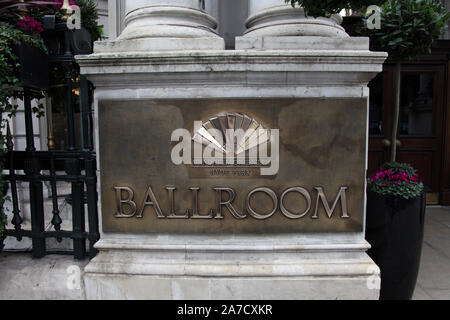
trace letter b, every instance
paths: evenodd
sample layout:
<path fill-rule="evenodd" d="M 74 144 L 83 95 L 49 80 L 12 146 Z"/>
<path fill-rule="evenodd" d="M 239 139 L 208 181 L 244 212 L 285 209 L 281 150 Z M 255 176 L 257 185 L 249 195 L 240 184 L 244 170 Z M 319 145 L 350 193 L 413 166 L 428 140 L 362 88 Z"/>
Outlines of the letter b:
<path fill-rule="evenodd" d="M 136 203 L 133 201 L 134 195 L 134 193 L 132 189 L 128 187 L 114 187 L 114 188 L 116 192 L 116 197 L 117 211 L 115 215 L 116 218 L 129 218 L 133 217 L 136 213 L 137 209 Z M 130 209 L 128 213 L 127 214 L 124 210 L 124 205 L 128 205 Z M 128 193 L 127 194 L 127 196 L 124 200 L 122 197 L 122 192 Z"/>

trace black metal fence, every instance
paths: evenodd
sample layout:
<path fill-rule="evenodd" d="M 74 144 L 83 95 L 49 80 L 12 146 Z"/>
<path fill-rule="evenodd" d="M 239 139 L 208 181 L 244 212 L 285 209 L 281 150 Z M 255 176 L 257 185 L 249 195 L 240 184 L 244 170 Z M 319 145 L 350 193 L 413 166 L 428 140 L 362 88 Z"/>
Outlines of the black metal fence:
<path fill-rule="evenodd" d="M 47 254 L 46 245 L 46 238 L 55 238 L 58 242 L 62 242 L 63 238 L 69 238 L 73 240 L 73 254 L 76 260 L 95 256 L 96 252 L 93 246 L 99 238 L 97 199 L 96 156 L 93 150 L 92 113 L 89 92 L 90 84 L 84 76 L 79 75 L 80 87 L 79 91 L 80 99 L 80 112 L 81 134 L 79 138 L 80 147 L 76 146 L 75 114 L 72 98 L 72 81 L 73 71 L 78 68 L 74 58 L 75 54 L 91 53 L 91 46 L 88 39 L 76 39 L 81 34 L 75 30 L 69 30 L 65 24 L 58 24 L 50 27 L 48 32 L 49 64 L 59 64 L 64 72 L 66 91 L 67 142 L 66 150 L 62 151 L 52 150 L 53 145 L 51 139 L 48 143 L 49 151 L 37 151 L 35 147 L 31 103 L 34 88 L 28 86 L 23 88 L 24 96 L 26 139 L 26 149 L 22 151 L 15 150 L 9 128 L 7 134 L 7 147 L 9 151 L 6 157 L 5 170 L 8 171 L 4 179 L 9 182 L 13 210 L 11 223 L 14 228 L 6 228 L 6 236 L 13 237 L 20 241 L 25 237 L 30 237 L 32 241 L 32 250 L 34 258 L 42 258 Z M 72 230 L 61 230 L 62 220 L 58 203 L 58 184 L 61 180 L 71 184 L 70 202 L 72 206 Z M 26 230 L 22 228 L 23 221 L 19 204 L 17 182 L 25 182 L 29 187 L 31 219 L 31 230 Z M 47 182 L 51 189 L 52 211 L 51 230 L 45 230 L 44 182 Z M 86 230 L 86 213 L 88 221 L 88 230 Z M 86 249 L 86 238 L 89 244 Z"/>

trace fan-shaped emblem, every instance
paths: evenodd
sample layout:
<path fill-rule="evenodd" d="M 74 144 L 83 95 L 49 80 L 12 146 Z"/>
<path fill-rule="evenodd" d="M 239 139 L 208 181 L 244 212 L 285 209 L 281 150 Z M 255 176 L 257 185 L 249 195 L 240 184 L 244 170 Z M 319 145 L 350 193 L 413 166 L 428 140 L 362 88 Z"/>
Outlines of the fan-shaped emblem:
<path fill-rule="evenodd" d="M 270 140 L 270 130 L 265 129 L 263 125 L 257 120 L 244 114 L 229 112 L 221 113 L 216 116 L 211 118 L 203 123 L 201 127 L 194 133 L 193 140 L 196 142 L 212 148 L 219 153 L 237 156 Z"/>

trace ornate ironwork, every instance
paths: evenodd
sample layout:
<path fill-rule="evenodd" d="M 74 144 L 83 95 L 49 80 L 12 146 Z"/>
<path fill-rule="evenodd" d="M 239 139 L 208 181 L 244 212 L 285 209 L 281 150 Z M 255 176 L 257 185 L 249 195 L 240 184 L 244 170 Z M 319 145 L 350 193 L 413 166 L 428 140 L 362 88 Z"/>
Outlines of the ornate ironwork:
<path fill-rule="evenodd" d="M 13 224 L 14 228 L 17 233 L 16 238 L 20 242 L 22 239 L 20 232 L 22 228 L 21 225 L 23 221 L 20 215 L 20 212 L 18 202 L 17 189 L 17 185 L 15 177 L 14 158 L 14 154 L 13 150 L 14 146 L 9 124 L 8 122 L 7 127 L 7 145 L 9 157 L 9 169 L 11 177 L 9 180 L 10 181 L 12 198 L 13 208 L 13 212 L 12 210 L 13 216 L 11 223 Z"/>
<path fill-rule="evenodd" d="M 91 103 L 89 97 L 89 83 L 84 76 L 80 76 L 80 111 L 82 132 L 81 147 L 77 147 L 75 132 L 75 112 L 72 100 L 72 74 L 78 67 L 74 58 L 74 54 L 85 53 L 90 53 L 92 46 L 82 43 L 90 41 L 89 37 L 75 38 L 76 31 L 68 29 L 65 23 L 57 24 L 48 23 L 52 30 L 48 30 L 50 42 L 59 41 L 59 44 L 50 44 L 48 60 L 50 64 L 56 64 L 61 66 L 65 72 L 66 92 L 67 137 L 69 142 L 66 151 L 56 151 L 51 123 L 47 123 L 48 139 L 48 151 L 37 151 L 35 146 L 34 139 L 31 102 L 33 95 L 33 89 L 24 86 L 25 125 L 26 129 L 26 147 L 24 151 L 13 150 L 14 147 L 9 125 L 7 129 L 7 143 L 8 151 L 6 167 L 9 171 L 5 178 L 11 186 L 13 213 L 12 223 L 15 229 L 6 229 L 6 235 L 15 237 L 20 241 L 24 237 L 31 237 L 33 246 L 33 257 L 40 258 L 46 255 L 46 238 L 55 238 L 60 242 L 65 238 L 73 239 L 73 254 L 76 259 L 84 259 L 88 252 L 90 257 L 94 257 L 97 252 L 94 245 L 100 237 L 98 227 L 96 164 L 96 156 L 93 150 L 92 118 Z M 67 182 L 71 184 L 72 207 L 72 231 L 62 230 L 63 219 L 61 217 L 58 201 L 58 182 Z M 22 229 L 23 220 L 20 214 L 17 187 L 17 181 L 28 183 L 30 196 L 31 230 Z M 50 184 L 52 205 L 52 216 L 51 223 L 53 230 L 45 229 L 43 182 Z M 87 199 L 88 231 L 85 230 L 85 204 L 83 199 Z M 89 242 L 89 251 L 86 247 L 86 238 Z"/>

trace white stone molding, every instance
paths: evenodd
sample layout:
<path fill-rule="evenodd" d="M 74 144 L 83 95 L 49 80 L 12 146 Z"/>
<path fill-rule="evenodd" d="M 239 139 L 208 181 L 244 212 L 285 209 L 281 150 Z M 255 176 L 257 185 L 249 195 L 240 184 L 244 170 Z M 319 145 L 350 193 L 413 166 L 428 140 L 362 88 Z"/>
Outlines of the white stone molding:
<path fill-rule="evenodd" d="M 108 44 L 108 41 L 96 43 L 94 50 L 100 50 L 113 47 L 114 51 L 148 51 L 171 50 L 219 50 L 224 49 L 224 40 L 216 33 L 217 22 L 206 10 L 202 5 L 202 1 L 198 0 L 172 0 L 168 1 L 154 0 L 141 0 L 137 1 L 125 0 L 125 7 L 126 14 L 125 19 L 125 28 L 117 39 L 118 44 L 116 46 Z M 208 10 L 213 12 L 215 7 L 209 6 Z"/>
<path fill-rule="evenodd" d="M 329 234 L 310 236 L 300 236 L 296 234 L 274 235 L 224 235 L 206 236 L 180 235 L 143 235 L 107 234 L 95 245 L 101 252 L 85 269 L 85 285 L 88 299 L 263 299 L 287 300 L 298 299 L 378 299 L 378 290 L 369 288 L 373 281 L 379 280 L 379 270 L 364 252 L 370 247 L 358 234 Z"/>
<path fill-rule="evenodd" d="M 280 0 L 249 0 L 249 16 L 246 22 L 247 30 L 244 36 L 249 37 L 292 36 L 308 36 L 331 37 L 350 37 L 340 25 L 342 21 L 342 16 L 335 14 L 329 18 L 321 17 L 316 18 L 312 17 L 306 17 L 303 8 L 294 8 L 289 4 L 285 4 Z"/>
<path fill-rule="evenodd" d="M 111 48 L 97 48 L 105 51 L 86 56 L 77 57 L 82 73 L 95 83 L 97 89 L 108 88 L 120 89 L 135 88 L 163 88 L 169 90 L 177 85 L 183 91 L 190 87 L 206 85 L 210 88 L 214 85 L 210 80 L 212 71 L 219 86 L 234 86 L 238 91 L 249 92 L 249 87 L 255 87 L 261 91 L 264 86 L 265 92 L 282 91 L 288 88 L 298 91 L 302 88 L 320 87 L 323 91 L 335 87 L 352 87 L 360 93 L 375 74 L 382 71 L 382 64 L 387 55 L 381 52 L 370 52 L 368 38 L 329 39 L 317 43 L 317 38 L 298 37 L 293 45 L 301 45 L 305 50 L 257 50 L 239 51 L 223 50 L 203 52 L 199 51 L 183 52 L 136 52 L 116 54 L 112 53 L 119 44 L 110 41 Z M 258 43 L 251 43 L 255 49 Z M 307 49 L 319 47 L 321 50 Z M 250 43 L 242 42 L 249 47 Z M 340 50 L 329 50 L 333 47 Z M 280 84 L 276 89 L 275 84 Z"/>

